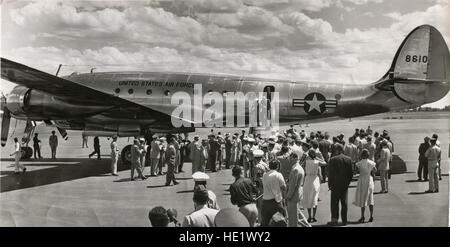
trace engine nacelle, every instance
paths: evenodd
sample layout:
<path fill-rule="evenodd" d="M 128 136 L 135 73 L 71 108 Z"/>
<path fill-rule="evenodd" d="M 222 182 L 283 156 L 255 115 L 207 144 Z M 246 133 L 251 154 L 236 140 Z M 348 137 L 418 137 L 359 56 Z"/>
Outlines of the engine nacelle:
<path fill-rule="evenodd" d="M 113 107 L 109 105 L 101 105 L 87 102 L 77 101 L 72 98 L 68 99 L 58 97 L 38 90 L 32 89 L 22 86 L 18 86 L 13 89 L 8 97 L 6 106 L 14 116 L 19 117 L 38 120 L 49 118 L 66 118 L 67 116 L 74 117 L 89 116 L 109 109 Z"/>
<path fill-rule="evenodd" d="M 8 96 L 6 106 L 11 113 L 12 114 L 16 116 L 22 117 L 26 117 L 27 113 L 26 106 L 27 106 L 31 89 L 26 87 L 21 86 L 17 86 L 12 90 Z"/>

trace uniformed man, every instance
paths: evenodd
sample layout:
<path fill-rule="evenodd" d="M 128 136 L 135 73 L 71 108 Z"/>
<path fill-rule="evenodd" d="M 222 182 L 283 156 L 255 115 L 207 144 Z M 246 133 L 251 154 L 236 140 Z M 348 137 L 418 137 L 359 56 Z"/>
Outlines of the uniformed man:
<path fill-rule="evenodd" d="M 198 171 L 200 171 L 204 172 L 208 163 L 209 157 L 209 145 L 207 140 L 205 139 L 202 140 L 201 153 L 200 166 L 198 167 Z"/>
<path fill-rule="evenodd" d="M 49 138 L 49 143 L 51 150 L 51 157 L 52 159 L 56 159 L 56 152 L 58 144 L 58 137 L 54 134 L 57 132 L 53 131 L 52 130 L 52 134 Z"/>
<path fill-rule="evenodd" d="M 143 151 L 140 146 L 140 143 L 138 139 L 134 139 L 133 144 L 133 145 L 131 148 L 131 181 L 135 181 L 134 175 L 134 171 L 137 170 L 139 177 L 143 180 L 147 179 L 146 178 L 141 171 L 140 160 L 141 155 L 143 155 Z"/>
<path fill-rule="evenodd" d="M 160 158 L 158 164 L 158 175 L 163 175 L 162 171 L 165 163 L 165 153 L 168 145 L 165 137 L 161 137 L 160 140 L 161 145 L 160 146 Z"/>
<path fill-rule="evenodd" d="M 190 158 L 192 162 L 192 174 L 193 174 L 200 169 L 201 165 L 201 159 L 202 153 L 201 155 L 202 150 L 202 146 L 200 142 L 199 141 L 199 137 L 197 134 L 194 138 L 193 142 L 191 143 L 189 147 L 190 151 Z"/>
<path fill-rule="evenodd" d="M 165 162 L 167 165 L 166 182 L 165 186 L 170 186 L 173 181 L 174 186 L 175 185 L 179 184 L 178 183 L 175 178 L 176 152 L 177 152 L 174 145 L 175 141 L 175 137 L 172 137 L 169 142 L 168 145 L 165 155 Z"/>
<path fill-rule="evenodd" d="M 344 148 L 344 155 L 345 155 L 351 158 L 353 167 L 354 175 L 356 172 L 356 167 L 355 165 L 357 161 L 358 163 L 359 154 L 357 146 L 355 144 L 355 139 L 352 135 L 350 138 L 349 136 L 349 142 Z"/>
<path fill-rule="evenodd" d="M 173 140 L 173 144 L 176 152 L 175 162 L 175 166 L 174 173 L 177 174 L 180 168 L 180 145 L 179 141 L 181 141 L 182 140 L 177 140 L 177 138 L 176 136 L 172 136 Z"/>
<path fill-rule="evenodd" d="M 117 142 L 117 136 L 113 136 L 112 139 L 111 146 L 110 144 L 111 150 L 111 172 L 113 176 L 118 176 L 117 171 L 117 165 L 119 157 L 119 150 Z"/>
<path fill-rule="evenodd" d="M 209 180 L 209 176 L 206 173 L 199 171 L 192 175 L 192 177 L 194 181 L 194 190 L 198 189 L 198 186 L 204 186 L 205 190 L 207 187 L 207 181 Z M 207 206 L 210 208 L 220 210 L 220 209 L 219 205 L 217 201 L 217 197 L 214 192 L 210 191 L 212 190 L 207 190 L 208 194 L 208 201 Z"/>
<path fill-rule="evenodd" d="M 242 153 L 242 163 L 244 170 L 244 177 L 246 177 L 246 178 L 250 177 L 249 170 L 249 154 L 251 146 L 250 145 L 248 142 L 248 138 L 246 136 L 243 140 Z"/>
<path fill-rule="evenodd" d="M 83 149 L 86 145 L 86 148 L 90 148 L 88 146 L 88 137 L 83 130 L 82 135 L 82 147 Z"/>
<path fill-rule="evenodd" d="M 264 191 L 262 178 L 264 174 L 270 170 L 268 165 L 262 160 L 263 154 L 265 153 L 261 150 L 258 149 L 253 151 L 253 157 L 254 155 L 256 166 L 255 164 L 254 174 L 252 177 L 252 181 L 253 181 L 257 190 L 256 203 L 256 205 L 258 209 L 258 217 L 260 224 L 262 218 L 261 214 L 262 210 L 262 204 L 263 200 L 262 196 Z"/>
<path fill-rule="evenodd" d="M 14 140 L 14 152 L 9 156 L 14 156 L 15 162 L 14 167 L 15 165 L 15 170 L 14 174 L 19 174 L 21 169 L 24 174 L 26 172 L 26 168 L 22 163 L 21 165 L 20 160 L 22 156 L 21 144 L 19 142 L 17 137 L 15 137 Z"/>
<path fill-rule="evenodd" d="M 288 217 L 289 227 L 297 227 L 299 224 L 306 227 L 310 227 L 311 226 L 306 219 L 301 210 L 300 204 L 303 196 L 303 185 L 305 176 L 305 172 L 299 163 L 299 158 L 296 153 L 292 152 L 290 156 L 293 164 L 292 168 L 289 174 L 286 196 L 286 200 Z"/>
<path fill-rule="evenodd" d="M 428 160 L 428 167 L 429 185 L 429 189 L 425 192 L 428 193 L 435 193 L 439 192 L 439 188 L 438 171 L 437 172 L 438 167 L 438 163 L 441 158 L 441 148 L 436 145 L 437 139 L 436 137 L 432 137 L 430 141 L 431 147 L 430 146 L 426 152 L 425 151 L 425 156 Z"/>
<path fill-rule="evenodd" d="M 140 168 L 143 174 L 145 173 L 145 160 L 147 152 L 148 145 L 146 145 L 146 143 L 145 138 L 140 138 L 139 140 L 140 144 L 140 148 L 142 151 L 142 155 L 140 157 Z"/>
<path fill-rule="evenodd" d="M 40 158 L 38 159 L 42 159 L 41 153 L 40 150 L 41 140 L 39 140 L 38 135 L 38 133 L 35 133 L 35 135 L 33 139 L 34 156 L 35 159 Z"/>
<path fill-rule="evenodd" d="M 160 145 L 161 145 L 159 141 L 158 142 L 158 137 L 157 135 L 153 135 L 152 137 L 150 155 L 150 167 L 151 165 L 150 172 L 150 176 L 156 176 L 156 171 L 160 157 L 160 153 L 161 149 Z"/>
<path fill-rule="evenodd" d="M 178 137 L 180 145 L 180 163 L 177 171 L 181 173 L 184 172 L 183 168 L 185 160 L 189 153 L 189 151 L 188 147 L 190 143 L 190 141 L 186 138 L 182 138 L 181 134 L 180 136 L 179 134 Z"/>
<path fill-rule="evenodd" d="M 381 143 L 381 145 L 382 149 L 381 149 L 379 158 L 377 162 L 378 164 L 378 168 L 376 168 L 380 171 L 380 175 L 381 189 L 380 193 L 388 193 L 389 188 L 388 181 L 388 173 L 390 169 L 391 152 L 390 151 L 388 147 L 388 141 L 384 139 Z"/>

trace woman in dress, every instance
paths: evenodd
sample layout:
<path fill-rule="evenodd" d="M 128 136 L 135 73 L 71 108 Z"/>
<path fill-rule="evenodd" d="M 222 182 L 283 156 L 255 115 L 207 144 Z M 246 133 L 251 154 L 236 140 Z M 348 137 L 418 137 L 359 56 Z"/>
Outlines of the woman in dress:
<path fill-rule="evenodd" d="M 362 160 L 356 163 L 356 166 L 359 171 L 360 175 L 358 179 L 356 191 L 355 196 L 355 200 L 353 204 L 361 208 L 361 217 L 358 222 L 363 223 L 365 220 L 364 214 L 365 212 L 365 208 L 368 204 L 370 212 L 369 222 L 373 222 L 374 198 L 373 194 L 374 188 L 373 176 L 376 171 L 376 163 L 369 159 L 369 151 L 366 149 L 362 149 L 361 156 Z"/>
<path fill-rule="evenodd" d="M 308 214 L 308 222 L 316 222 L 315 216 L 316 214 L 318 202 L 320 187 L 320 182 L 322 179 L 321 174 L 321 170 L 320 166 L 326 164 L 323 160 L 316 159 L 316 154 L 315 150 L 310 149 L 306 158 L 305 163 L 305 181 L 303 187 L 303 206 L 307 208 Z M 311 218 L 311 208 L 313 212 Z"/>

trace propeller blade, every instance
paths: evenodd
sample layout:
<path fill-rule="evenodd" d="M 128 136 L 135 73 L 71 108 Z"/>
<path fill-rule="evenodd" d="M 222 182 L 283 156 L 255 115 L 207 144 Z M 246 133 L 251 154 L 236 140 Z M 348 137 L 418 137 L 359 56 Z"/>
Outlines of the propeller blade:
<path fill-rule="evenodd" d="M 67 141 L 68 137 L 66 130 L 62 128 L 57 127 L 57 128 L 59 132 L 65 141 L 66 139 Z"/>
<path fill-rule="evenodd" d="M 2 118 L 1 131 L 1 146 L 3 147 L 6 145 L 8 137 L 10 125 L 10 121 L 11 117 L 10 112 L 6 106 L 6 97 L 2 96 L 1 99 L 1 108 L 3 112 Z"/>

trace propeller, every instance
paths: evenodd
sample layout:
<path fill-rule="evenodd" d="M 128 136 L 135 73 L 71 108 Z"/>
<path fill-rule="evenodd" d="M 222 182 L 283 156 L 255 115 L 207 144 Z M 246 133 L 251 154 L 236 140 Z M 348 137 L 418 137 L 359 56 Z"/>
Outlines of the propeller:
<path fill-rule="evenodd" d="M 6 96 L 2 93 L 1 97 L 0 108 L 3 111 L 1 129 L 1 145 L 3 148 L 6 144 L 8 136 L 10 124 L 11 115 L 9 110 L 6 106 Z"/>

